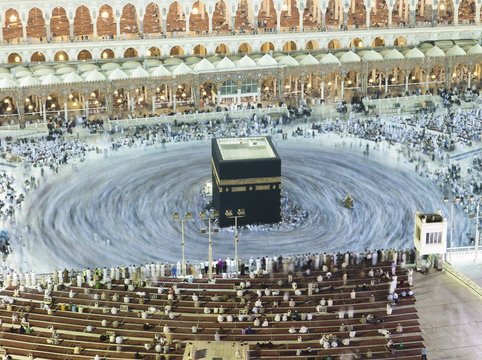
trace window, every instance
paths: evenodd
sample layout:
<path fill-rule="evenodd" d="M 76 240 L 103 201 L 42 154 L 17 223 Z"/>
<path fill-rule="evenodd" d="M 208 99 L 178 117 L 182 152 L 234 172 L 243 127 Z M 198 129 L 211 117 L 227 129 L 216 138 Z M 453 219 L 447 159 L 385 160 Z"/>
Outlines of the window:
<path fill-rule="evenodd" d="M 244 79 L 241 86 L 241 93 L 245 94 L 250 93 L 256 93 L 257 91 L 257 85 L 255 80 L 253 79 Z"/>
<path fill-rule="evenodd" d="M 431 233 L 426 233 L 426 244 L 440 244 L 442 236 L 441 237 L 441 232 L 433 232 Z"/>
<path fill-rule="evenodd" d="M 237 87 L 236 83 L 232 80 L 227 80 L 222 84 L 221 89 L 220 91 L 221 95 L 233 95 L 237 94 Z"/>

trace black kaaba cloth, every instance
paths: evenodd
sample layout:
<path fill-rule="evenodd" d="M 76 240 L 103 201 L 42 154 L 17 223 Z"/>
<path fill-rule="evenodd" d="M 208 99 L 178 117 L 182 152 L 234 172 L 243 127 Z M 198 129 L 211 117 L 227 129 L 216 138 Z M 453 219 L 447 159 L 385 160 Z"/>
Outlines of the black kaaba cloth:
<path fill-rule="evenodd" d="M 269 137 L 245 137 L 243 138 L 224 138 L 212 140 L 212 168 L 213 202 L 214 207 L 219 213 L 219 226 L 228 226 L 234 224 L 234 220 L 225 216 L 226 210 L 232 210 L 234 216 L 238 209 L 244 209 L 246 216 L 238 219 L 238 224 L 275 223 L 280 221 L 281 179 L 281 160 Z"/>

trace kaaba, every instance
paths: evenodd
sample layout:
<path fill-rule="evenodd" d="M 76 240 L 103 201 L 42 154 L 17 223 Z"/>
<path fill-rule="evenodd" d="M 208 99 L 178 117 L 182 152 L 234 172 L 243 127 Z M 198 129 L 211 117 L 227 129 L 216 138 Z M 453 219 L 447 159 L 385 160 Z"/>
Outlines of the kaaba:
<path fill-rule="evenodd" d="M 245 216 L 238 219 L 238 225 L 269 223 L 279 222 L 281 218 L 281 160 L 269 137 L 245 137 L 241 138 L 230 138 L 212 139 L 212 163 L 213 205 L 219 213 L 218 223 L 221 227 L 233 225 L 235 220 L 226 216 L 226 210 L 231 210 L 235 216 L 239 208 L 245 210 Z"/>

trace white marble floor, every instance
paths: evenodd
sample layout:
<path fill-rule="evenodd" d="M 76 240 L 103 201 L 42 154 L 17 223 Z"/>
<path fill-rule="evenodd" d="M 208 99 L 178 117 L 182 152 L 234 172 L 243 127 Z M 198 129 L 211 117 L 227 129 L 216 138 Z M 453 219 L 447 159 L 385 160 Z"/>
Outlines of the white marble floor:
<path fill-rule="evenodd" d="M 482 359 L 482 300 L 455 280 L 443 273 L 433 269 L 430 274 L 426 276 L 417 273 L 414 277 L 414 291 L 417 299 L 416 306 L 420 320 L 422 334 L 428 353 L 427 358 L 441 360 L 453 359 L 468 360 L 477 360 Z"/>

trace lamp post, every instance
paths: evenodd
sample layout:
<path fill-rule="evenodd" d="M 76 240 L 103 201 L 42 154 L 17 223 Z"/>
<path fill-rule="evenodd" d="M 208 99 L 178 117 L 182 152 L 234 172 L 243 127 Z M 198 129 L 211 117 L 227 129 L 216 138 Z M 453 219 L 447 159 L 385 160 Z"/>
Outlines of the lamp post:
<path fill-rule="evenodd" d="M 201 219 L 206 220 L 207 218 L 208 222 L 208 230 L 204 229 L 201 230 L 201 233 L 205 234 L 207 231 L 209 238 L 209 265 L 208 269 L 209 269 L 208 275 L 210 281 L 212 278 L 212 243 L 211 234 L 214 233 L 218 233 L 220 229 L 216 228 L 212 230 L 211 229 L 211 220 L 217 219 L 218 215 L 218 211 L 214 210 L 210 213 L 208 213 L 204 211 L 201 211 L 200 214 Z"/>
<path fill-rule="evenodd" d="M 238 275 L 238 265 L 237 246 L 239 241 L 237 227 L 238 218 L 242 218 L 246 216 L 245 211 L 244 209 L 238 209 L 236 213 L 233 213 L 233 210 L 226 210 L 225 213 L 225 217 L 233 219 L 234 217 L 235 223 L 235 270 L 236 278 Z"/>
<path fill-rule="evenodd" d="M 479 199 L 475 202 L 476 204 L 475 224 L 475 249 L 474 262 L 477 262 L 478 260 L 479 237 L 479 226 L 480 228 L 479 221 L 479 213 L 480 199 Z M 473 202 L 475 201 L 475 197 L 472 195 L 468 198 Z"/>
<path fill-rule="evenodd" d="M 451 202 L 446 196 L 443 200 L 444 203 L 448 203 L 451 204 L 451 217 L 450 246 L 450 263 L 452 263 L 453 240 L 454 218 L 454 204 L 460 202 L 460 197 L 456 196 L 456 198 L 455 196 Z"/>
<path fill-rule="evenodd" d="M 192 219 L 192 213 L 188 212 L 181 218 L 178 212 L 174 212 L 176 213 L 173 213 L 172 218 L 176 221 L 180 221 L 181 223 L 181 228 L 182 244 L 181 242 L 182 248 L 182 276 L 185 276 L 186 274 L 185 258 L 184 253 L 184 222 Z"/>

